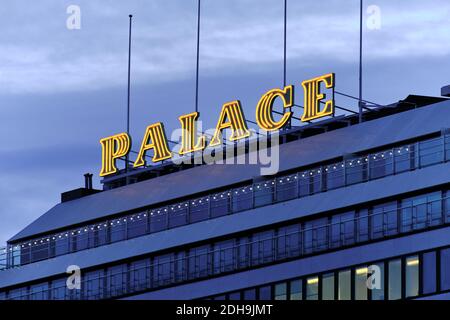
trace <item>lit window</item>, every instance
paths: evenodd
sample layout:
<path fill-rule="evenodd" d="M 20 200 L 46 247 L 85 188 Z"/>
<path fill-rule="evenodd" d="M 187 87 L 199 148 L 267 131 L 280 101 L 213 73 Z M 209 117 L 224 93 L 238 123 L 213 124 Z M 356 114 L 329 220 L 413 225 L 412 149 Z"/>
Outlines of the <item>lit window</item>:
<path fill-rule="evenodd" d="M 334 300 L 334 275 L 333 273 L 329 273 L 322 276 L 322 300 Z"/>
<path fill-rule="evenodd" d="M 366 267 L 358 267 L 360 268 L 356 268 L 354 278 L 355 276 L 355 299 L 358 300 L 367 300 L 367 290 L 368 268 Z"/>
<path fill-rule="evenodd" d="M 287 298 L 287 284 L 285 283 L 280 283 L 275 285 L 275 300 L 286 300 Z"/>
<path fill-rule="evenodd" d="M 307 279 L 307 289 L 306 287 L 307 300 L 318 300 L 318 294 L 319 282 L 319 278 L 317 277 L 312 277 Z"/>
<path fill-rule="evenodd" d="M 341 300 L 350 300 L 351 298 L 351 274 L 350 270 L 346 270 L 344 271 L 340 271 L 338 277 L 338 299 Z"/>
<path fill-rule="evenodd" d="M 370 281 L 371 287 L 369 288 L 371 291 L 371 299 L 374 300 L 384 300 L 385 296 L 384 289 L 385 288 L 384 281 L 384 263 L 377 263 L 379 264 L 374 264 L 370 270 Z"/>
<path fill-rule="evenodd" d="M 411 256 L 413 257 L 408 257 L 406 260 L 406 269 L 405 273 L 406 279 L 405 277 L 406 283 L 405 282 L 406 287 L 406 297 L 413 297 L 418 295 L 419 291 L 419 257 L 417 256 Z"/>
<path fill-rule="evenodd" d="M 402 280 L 401 282 L 402 276 L 401 261 L 402 260 L 399 259 L 391 261 L 390 260 L 388 270 L 389 274 L 388 285 L 389 283 L 388 292 L 388 298 L 389 300 L 393 300 L 400 299 L 401 297 L 401 286 Z"/>
<path fill-rule="evenodd" d="M 290 300 L 302 300 L 302 292 L 303 294 L 302 285 L 302 280 L 294 280 L 290 282 Z"/>

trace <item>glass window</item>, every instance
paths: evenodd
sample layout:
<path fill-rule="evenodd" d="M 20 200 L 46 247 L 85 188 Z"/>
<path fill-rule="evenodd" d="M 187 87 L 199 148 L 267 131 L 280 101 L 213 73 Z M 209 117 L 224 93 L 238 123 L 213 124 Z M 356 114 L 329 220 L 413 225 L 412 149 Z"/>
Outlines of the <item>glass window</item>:
<path fill-rule="evenodd" d="M 49 243 L 45 242 L 45 244 L 42 239 L 41 241 L 35 241 L 31 247 L 31 257 L 32 261 L 37 261 L 50 258 L 49 257 Z"/>
<path fill-rule="evenodd" d="M 230 240 L 223 241 L 214 244 L 214 253 L 213 257 L 214 261 L 213 265 L 214 269 L 214 273 L 220 273 L 233 270 L 234 268 L 234 247 L 235 243 L 233 238 Z"/>
<path fill-rule="evenodd" d="M 450 249 L 444 249 L 440 251 L 441 257 L 440 255 L 441 263 L 440 270 L 441 272 L 441 283 L 440 283 L 442 292 L 443 291 L 448 290 L 450 289 Z"/>
<path fill-rule="evenodd" d="M 22 287 L 20 288 L 14 289 L 9 291 L 8 295 L 8 299 L 11 300 L 28 300 L 28 288 L 26 287 Z"/>
<path fill-rule="evenodd" d="M 277 195 L 276 197 L 277 201 L 285 201 L 291 199 L 293 199 L 297 197 L 297 177 L 296 175 L 293 175 L 289 176 L 283 177 L 276 179 L 277 183 Z"/>
<path fill-rule="evenodd" d="M 272 300 L 271 286 L 264 286 L 259 288 L 259 300 Z"/>
<path fill-rule="evenodd" d="M 441 191 L 429 194 L 426 196 L 427 200 L 427 221 L 428 225 L 438 225 L 442 223 L 443 223 L 442 201 L 442 193 Z"/>
<path fill-rule="evenodd" d="M 292 226 L 282 227 L 279 229 L 277 239 L 276 237 L 277 247 L 277 255 L 278 259 L 282 259 L 282 258 L 298 256 L 301 251 L 301 240 L 300 223 Z"/>
<path fill-rule="evenodd" d="M 368 276 L 368 268 L 366 267 L 359 267 L 355 269 L 354 279 L 355 283 L 355 300 L 367 300 L 368 294 L 367 282 Z"/>
<path fill-rule="evenodd" d="M 309 300 L 318 300 L 319 278 L 317 277 L 311 277 L 307 279 L 306 294 L 306 299 Z"/>
<path fill-rule="evenodd" d="M 385 299 L 385 295 L 384 272 L 384 263 L 380 262 L 380 263 L 372 265 L 373 266 L 369 267 L 370 279 L 369 284 L 370 282 L 371 287 L 369 288 L 371 293 L 371 300 L 383 300 Z"/>
<path fill-rule="evenodd" d="M 127 266 L 124 264 L 116 266 L 109 267 L 107 271 L 107 280 L 108 292 L 111 297 L 121 295 L 127 292 Z"/>
<path fill-rule="evenodd" d="M 285 283 L 280 283 L 275 285 L 275 300 L 286 300 L 287 298 L 287 283 L 283 282 Z"/>
<path fill-rule="evenodd" d="M 88 273 L 84 276 L 82 284 L 83 294 L 83 299 L 90 300 L 97 300 L 103 298 L 104 290 L 104 279 L 103 270 L 97 270 Z"/>
<path fill-rule="evenodd" d="M 273 203 L 274 195 L 274 185 L 272 180 L 264 182 L 255 184 L 254 187 L 254 196 L 255 206 L 262 206 Z"/>
<path fill-rule="evenodd" d="M 372 238 L 377 238 L 382 237 L 388 235 L 392 235 L 397 234 L 398 230 L 398 221 L 397 202 L 395 201 L 393 202 L 387 203 L 379 205 L 373 207 L 371 216 L 372 228 Z"/>
<path fill-rule="evenodd" d="M 65 254 L 69 252 L 69 238 L 64 235 L 57 235 L 52 238 L 52 242 L 51 243 L 53 250 L 55 256 L 57 256 Z"/>
<path fill-rule="evenodd" d="M 395 260 L 389 261 L 388 270 L 389 274 L 388 279 L 388 299 L 390 300 L 394 300 L 401 299 L 402 295 L 401 293 L 402 283 L 402 264 L 400 259 Z"/>
<path fill-rule="evenodd" d="M 394 148 L 392 152 L 394 157 L 395 167 L 395 172 L 398 173 L 411 170 L 415 167 L 415 148 L 414 144 L 409 146 L 401 147 L 397 148 Z"/>
<path fill-rule="evenodd" d="M 156 232 L 164 230 L 166 230 L 168 226 L 168 220 L 167 222 L 168 216 L 167 214 L 169 209 L 165 208 L 164 209 L 152 210 L 150 213 L 150 232 Z"/>
<path fill-rule="evenodd" d="M 419 257 L 417 256 L 407 257 L 406 260 L 405 282 L 405 287 L 406 297 L 414 297 L 418 295 L 419 293 Z"/>
<path fill-rule="evenodd" d="M 358 234 L 357 241 L 360 242 L 367 241 L 369 238 L 369 226 L 368 209 L 362 209 L 358 211 L 357 226 L 357 230 Z"/>
<path fill-rule="evenodd" d="M 21 264 L 26 264 L 30 263 L 31 255 L 31 246 L 30 246 L 27 244 L 26 243 L 24 248 L 23 246 L 20 251 L 20 260 Z"/>
<path fill-rule="evenodd" d="M 402 200 L 402 208 L 401 212 L 402 218 L 402 232 L 424 228 L 429 225 L 437 225 L 442 223 L 441 192 L 436 192 Z"/>
<path fill-rule="evenodd" d="M 43 283 L 30 286 L 30 300 L 48 300 L 49 295 L 49 286 L 47 282 Z"/>
<path fill-rule="evenodd" d="M 190 223 L 192 223 L 205 220 L 209 218 L 209 202 L 205 200 L 208 198 L 199 198 L 201 199 L 197 199 L 190 202 Z"/>
<path fill-rule="evenodd" d="M 239 292 L 232 292 L 234 293 L 230 293 L 228 296 L 228 300 L 241 300 L 241 293 Z"/>
<path fill-rule="evenodd" d="M 104 226 L 100 228 L 96 228 L 95 226 L 88 227 L 89 231 L 89 247 L 94 247 L 106 244 L 107 242 L 108 228 L 103 225 Z"/>
<path fill-rule="evenodd" d="M 110 228 L 109 226 L 111 242 L 115 242 L 125 240 L 126 238 L 126 220 L 124 219 L 118 219 L 110 221 Z"/>
<path fill-rule="evenodd" d="M 348 160 L 346 162 L 346 179 L 347 185 L 363 182 L 363 181 L 367 180 L 367 163 L 366 158 L 358 158 L 354 159 Z"/>
<path fill-rule="evenodd" d="M 85 250 L 85 249 L 89 248 L 89 234 L 88 229 L 79 229 L 81 230 L 74 231 L 71 240 L 72 238 L 72 250 L 75 251 Z M 103 226 L 99 229 L 103 228 Z"/>
<path fill-rule="evenodd" d="M 322 300 L 334 300 L 334 276 L 333 272 L 328 274 L 324 274 L 322 277 Z"/>
<path fill-rule="evenodd" d="M 301 196 L 305 196 L 316 193 L 321 192 L 322 184 L 321 182 L 322 178 L 321 169 L 319 168 L 303 172 L 298 175 L 299 179 L 299 195 Z"/>
<path fill-rule="evenodd" d="M 130 265 L 130 286 L 132 291 L 137 291 L 145 289 L 151 287 L 150 280 L 150 260 L 148 259 L 132 262 Z"/>
<path fill-rule="evenodd" d="M 443 204 L 444 206 L 444 212 L 445 222 L 450 222 L 450 190 L 447 190 L 445 193 L 445 199 Z M 450 138 L 449 139 L 450 141 Z"/>
<path fill-rule="evenodd" d="M 330 165 L 326 167 L 325 166 L 326 178 L 326 189 L 329 190 L 341 187 L 345 185 L 345 180 L 343 163 L 339 163 L 337 164 Z"/>
<path fill-rule="evenodd" d="M 249 241 L 248 237 L 243 237 L 239 239 L 239 243 L 237 249 L 238 268 L 244 268 L 250 266 L 250 261 L 251 261 L 250 257 L 251 245 Z"/>
<path fill-rule="evenodd" d="M 328 232 L 328 218 L 319 219 L 312 221 L 306 222 L 304 226 L 304 252 L 307 253 L 323 250 L 327 248 L 328 244 L 327 236 Z"/>
<path fill-rule="evenodd" d="M 232 206 L 233 212 L 236 212 L 251 209 L 253 206 L 253 188 L 248 186 L 244 186 L 244 187 L 234 189 L 232 192 Z"/>
<path fill-rule="evenodd" d="M 249 289 L 244 291 L 243 296 L 244 300 L 246 300 L 251 301 L 256 300 L 256 289 Z"/>
<path fill-rule="evenodd" d="M 443 137 L 445 144 L 445 160 L 449 160 L 450 158 L 450 135 L 446 135 Z"/>
<path fill-rule="evenodd" d="M 66 279 L 59 279 L 52 281 L 51 298 L 53 300 L 65 300 L 66 298 L 66 291 L 67 287 L 66 283 Z"/>
<path fill-rule="evenodd" d="M 174 273 L 172 259 L 173 261 L 174 254 L 166 254 L 164 255 L 158 256 L 153 259 L 153 276 L 152 283 L 158 286 L 168 284 L 172 282 L 172 276 Z M 194 274 L 194 276 L 199 276 L 199 274 Z"/>
<path fill-rule="evenodd" d="M 351 298 L 351 272 L 350 270 L 346 270 L 344 271 L 340 271 L 338 275 L 338 299 L 341 300 L 350 300 Z"/>
<path fill-rule="evenodd" d="M 229 201 L 229 197 L 227 192 L 224 192 L 210 196 L 211 208 L 210 207 L 211 213 L 211 218 L 219 217 L 222 216 L 226 215 L 230 212 Z"/>
<path fill-rule="evenodd" d="M 187 203 L 182 203 L 171 206 L 170 205 L 169 214 L 169 228 L 173 228 L 179 226 L 186 225 L 188 222 L 188 203 L 186 202 Z"/>
<path fill-rule="evenodd" d="M 137 214 L 130 217 L 129 217 L 127 225 L 128 231 L 127 229 L 128 238 L 132 238 L 137 237 L 143 235 L 147 233 L 147 224 L 148 226 L 147 216 L 142 213 L 141 214 Z"/>
<path fill-rule="evenodd" d="M 438 138 L 435 139 L 419 142 L 420 166 L 422 167 L 442 162 L 443 160 L 443 154 L 442 139 Z"/>
<path fill-rule="evenodd" d="M 302 300 L 303 298 L 303 294 L 302 296 L 303 290 L 302 285 L 303 283 L 301 279 L 297 279 L 299 280 L 292 280 L 290 283 L 290 300 Z"/>
<path fill-rule="evenodd" d="M 203 246 L 195 248 L 189 250 L 189 277 L 194 278 L 203 277 L 208 275 L 209 257 L 208 250 L 209 252 L 209 246 Z"/>
<path fill-rule="evenodd" d="M 308 171 L 304 171 L 306 172 L 299 173 L 299 183 L 299 196 L 306 196 L 311 194 L 310 187 L 310 175 Z"/>
<path fill-rule="evenodd" d="M 338 247 L 353 244 L 355 241 L 355 234 L 354 236 L 355 228 L 355 212 L 349 212 L 332 216 L 331 235 L 331 245 L 334 247 Z"/>
<path fill-rule="evenodd" d="M 274 230 L 262 232 L 253 235 L 252 240 L 252 264 L 258 264 L 260 263 L 271 262 L 274 258 L 273 254 Z"/>
<path fill-rule="evenodd" d="M 187 269 L 188 260 L 186 257 L 186 253 L 185 251 L 181 251 L 176 253 L 175 254 L 175 260 L 173 261 L 174 265 L 174 279 L 176 282 L 188 280 Z"/>
<path fill-rule="evenodd" d="M 382 177 L 393 174 L 393 157 L 392 152 L 388 151 L 383 151 L 369 156 L 370 172 L 370 178 L 373 179 Z"/>
<path fill-rule="evenodd" d="M 423 254 L 423 281 L 422 285 L 424 294 L 427 294 L 436 292 L 436 252 L 432 251 L 434 252 L 428 252 Z"/>

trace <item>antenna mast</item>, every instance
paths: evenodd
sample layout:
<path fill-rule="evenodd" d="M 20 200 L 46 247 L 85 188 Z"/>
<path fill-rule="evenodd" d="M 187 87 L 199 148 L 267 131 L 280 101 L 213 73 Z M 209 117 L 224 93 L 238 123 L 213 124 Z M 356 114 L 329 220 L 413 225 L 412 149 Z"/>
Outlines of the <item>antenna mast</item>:
<path fill-rule="evenodd" d="M 358 103 L 359 109 L 359 123 L 361 123 L 363 119 L 362 118 L 363 108 L 362 87 L 362 71 L 363 73 L 362 66 L 362 53 L 363 47 L 362 49 L 363 41 L 363 0 L 360 0 L 360 33 L 359 54 L 359 99 Z"/>
<path fill-rule="evenodd" d="M 201 4 L 201 0 L 198 0 L 197 24 L 197 37 L 196 58 L 196 83 L 195 104 L 195 111 L 198 112 L 198 102 L 199 82 L 199 60 L 200 40 L 200 24 Z"/>
<path fill-rule="evenodd" d="M 131 41 L 132 21 L 132 17 L 133 17 L 130 13 L 129 18 L 129 26 L 128 57 L 128 73 L 127 94 L 127 133 L 129 136 L 130 132 L 130 81 L 131 61 Z M 129 157 L 127 153 L 126 159 L 125 170 L 127 173 L 128 169 Z"/>

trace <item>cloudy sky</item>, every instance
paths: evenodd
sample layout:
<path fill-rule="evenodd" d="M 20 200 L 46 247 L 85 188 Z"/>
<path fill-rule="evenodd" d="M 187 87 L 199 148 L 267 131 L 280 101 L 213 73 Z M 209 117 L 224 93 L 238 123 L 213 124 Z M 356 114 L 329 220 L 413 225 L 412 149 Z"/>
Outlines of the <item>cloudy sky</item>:
<path fill-rule="evenodd" d="M 125 131 L 128 15 L 133 13 L 132 98 L 131 133 L 135 141 L 140 141 L 145 125 L 162 120 L 169 131 L 178 127 L 177 116 L 194 111 L 196 28 L 196 0 L 136 0 L 120 1 L 106 0 L 50 1 L 15 0 L 2 3 L 0 7 L 0 143 L 0 245 L 59 201 L 61 192 L 82 186 L 84 172 L 95 172 L 95 187 L 101 188 L 98 177 L 100 158 L 99 138 Z M 254 119 L 254 107 L 261 94 L 269 89 L 282 86 L 283 28 L 283 0 L 202 0 L 200 87 L 200 112 L 205 127 L 214 127 L 221 104 L 240 98 L 248 119 Z M 442 85 L 450 84 L 450 2 L 446 0 L 366 0 L 364 30 L 364 98 L 384 105 L 405 98 L 409 93 L 438 96 Z M 290 0 L 288 6 L 288 83 L 299 85 L 302 80 L 330 72 L 336 72 L 336 89 L 357 96 L 359 20 L 359 0 Z M 67 7 L 77 4 L 81 11 L 81 29 L 67 29 Z M 356 109 L 355 101 L 340 98 L 337 104 Z M 371 4 L 380 10 L 380 21 L 376 20 Z M 302 96 L 299 89 L 297 99 L 301 103 Z"/>

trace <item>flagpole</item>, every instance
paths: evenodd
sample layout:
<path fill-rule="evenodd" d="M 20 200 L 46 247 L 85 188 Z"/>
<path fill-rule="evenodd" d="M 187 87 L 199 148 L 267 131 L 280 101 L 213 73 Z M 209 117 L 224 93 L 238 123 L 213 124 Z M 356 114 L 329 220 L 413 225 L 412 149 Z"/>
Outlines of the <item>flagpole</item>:
<path fill-rule="evenodd" d="M 359 109 L 359 123 L 361 123 L 363 119 L 362 118 L 363 109 L 362 92 L 362 60 L 362 56 L 363 46 L 362 48 L 363 42 L 363 0 L 360 0 L 360 26 L 359 57 L 359 99 L 358 103 Z"/>
<path fill-rule="evenodd" d="M 195 111 L 198 112 L 198 105 L 199 85 L 199 60 L 200 40 L 200 24 L 201 4 L 201 0 L 198 0 L 197 22 L 197 34 L 196 55 L 196 83 L 195 104 Z"/>
<path fill-rule="evenodd" d="M 128 57 L 128 74 L 127 95 L 127 133 L 129 136 L 130 132 L 130 90 L 131 60 L 131 41 L 132 21 L 132 17 L 133 17 L 130 13 L 129 18 L 129 26 Z M 126 157 L 126 163 L 125 170 L 127 173 L 128 169 L 128 165 L 129 159 L 128 153 Z"/>

